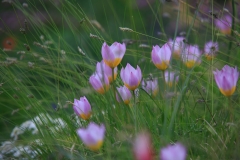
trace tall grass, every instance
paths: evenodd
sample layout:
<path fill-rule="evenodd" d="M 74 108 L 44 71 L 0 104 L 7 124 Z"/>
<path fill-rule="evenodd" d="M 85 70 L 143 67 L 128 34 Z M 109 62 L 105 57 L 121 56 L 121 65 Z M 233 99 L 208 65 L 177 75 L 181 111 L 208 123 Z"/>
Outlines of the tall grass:
<path fill-rule="evenodd" d="M 0 18 L 3 27 L 0 33 L 1 37 L 12 37 L 17 44 L 11 51 L 0 49 L 0 92 L 1 142 L 9 141 L 11 145 L 7 152 L 1 147 L 1 155 L 5 158 L 12 157 L 34 159 L 133 159 L 132 152 L 133 139 L 139 132 L 147 130 L 151 135 L 156 159 L 158 159 L 160 149 L 170 143 L 181 142 L 188 150 L 188 159 L 239 159 L 240 136 L 239 119 L 239 87 L 229 99 L 221 94 L 215 82 L 212 71 L 221 68 L 226 64 L 239 67 L 238 25 L 238 21 L 234 21 L 230 35 L 223 35 L 214 25 L 214 14 L 221 18 L 223 12 L 214 12 L 221 11 L 229 5 L 235 9 L 229 11 L 234 20 L 237 16 L 236 11 L 238 11 L 236 4 L 226 2 L 220 5 L 212 1 L 207 4 L 203 1 L 196 3 L 185 1 L 174 2 L 146 1 L 146 6 L 142 8 L 138 6 L 136 1 L 112 1 L 108 0 L 100 1 L 46 1 L 41 0 L 37 1 L 26 1 L 28 8 L 17 0 L 10 4 L 17 26 L 15 30 Z M 133 98 L 129 106 L 116 102 L 114 90 L 110 89 L 106 94 L 102 95 L 94 91 L 89 83 L 89 77 L 95 70 L 96 63 L 102 60 L 101 49 L 103 42 L 111 44 L 115 41 L 119 42 L 123 41 L 127 43 L 127 51 L 121 63 L 118 67 L 118 75 L 114 85 L 119 86 L 123 85 L 119 74 L 122 67 L 129 63 L 135 67 L 139 65 L 142 71 L 144 79 L 149 78 L 149 74 L 158 79 L 159 87 L 159 92 L 156 97 L 152 97 L 140 86 L 134 103 Z M 170 69 L 178 72 L 180 78 L 178 83 L 172 87 L 165 85 L 162 72 L 153 65 L 151 58 L 151 50 L 153 45 L 163 45 L 170 38 L 175 39 L 183 30 L 186 34 L 185 43 L 196 44 L 202 49 L 205 43 L 211 40 L 219 42 L 219 51 L 214 59 L 209 61 L 202 55 L 202 63 L 189 69 L 178 59 L 172 59 Z M 99 151 L 94 152 L 86 148 L 76 133 L 78 128 L 87 126 L 90 121 L 106 124 L 106 134 L 103 146 Z M 72 106 L 73 100 L 86 95 L 92 107 L 93 111 L 91 119 L 86 121 L 75 115 Z M 37 133 L 32 133 L 33 129 L 27 130 L 28 126 L 20 124 L 30 119 L 36 125 Z M 11 133 L 15 126 L 25 132 L 16 137 L 17 132 L 11 137 Z M 118 28 L 125 27 L 131 29 L 129 33 Z M 205 9 L 206 5 L 211 6 L 211 13 Z M 22 155 L 13 154 L 20 150 Z M 229 119 L 232 112 L 233 120 Z"/>

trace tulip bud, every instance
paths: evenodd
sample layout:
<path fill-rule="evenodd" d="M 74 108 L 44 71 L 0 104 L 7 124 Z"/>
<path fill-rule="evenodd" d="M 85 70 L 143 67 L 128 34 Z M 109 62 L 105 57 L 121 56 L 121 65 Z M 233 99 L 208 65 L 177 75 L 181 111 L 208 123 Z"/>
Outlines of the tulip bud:
<path fill-rule="evenodd" d="M 86 120 L 90 118 L 91 114 L 91 106 L 86 97 L 84 96 L 85 97 L 80 97 L 80 100 L 74 99 L 73 110 L 74 108 L 75 113 L 83 119 Z"/>
<path fill-rule="evenodd" d="M 201 63 L 201 53 L 197 45 L 191 46 L 193 45 L 190 45 L 186 47 L 183 53 L 182 58 L 183 61 L 188 68 L 192 68 L 196 63 L 199 64 Z"/>
<path fill-rule="evenodd" d="M 102 74 L 95 72 L 97 73 L 95 73 L 90 77 L 89 81 L 92 86 L 95 90 L 101 94 L 104 94 L 107 90 L 108 92 L 109 86 L 109 81 L 107 76 L 105 75 L 107 74 Z"/>
<path fill-rule="evenodd" d="M 215 22 L 215 26 L 219 29 L 221 33 L 229 35 L 231 32 L 232 21 L 232 17 L 228 15 L 225 15 L 220 18 L 215 19 L 214 24 Z"/>
<path fill-rule="evenodd" d="M 175 72 L 165 71 L 164 74 L 165 81 L 168 86 L 171 87 L 172 87 L 172 85 L 177 83 L 179 79 L 179 77 L 178 75 L 177 77 Z"/>
<path fill-rule="evenodd" d="M 137 68 L 138 69 L 134 69 L 128 62 L 126 67 L 121 69 L 121 73 L 120 74 L 121 78 L 124 83 L 125 86 L 130 90 L 135 90 L 139 85 L 141 81 L 142 77 L 141 69 L 140 69 L 138 65 Z"/>
<path fill-rule="evenodd" d="M 96 68 L 96 72 L 100 73 L 101 74 L 106 74 L 106 76 L 107 76 L 110 83 L 113 82 L 112 77 L 112 68 L 111 68 L 107 65 L 103 62 L 105 61 L 101 61 L 100 64 L 98 61 Z M 117 67 L 115 67 L 114 70 L 114 80 L 116 79 L 117 75 Z"/>
<path fill-rule="evenodd" d="M 158 45 L 154 46 L 153 47 L 151 54 L 152 60 L 154 64 L 157 68 L 161 70 L 165 70 L 168 66 L 170 61 L 171 55 L 171 50 L 169 46 L 169 44 L 165 43 L 167 44 L 165 44 L 160 48 Z"/>
<path fill-rule="evenodd" d="M 155 78 L 153 79 L 142 81 L 142 88 L 149 94 L 155 96 L 157 95 L 159 89 L 158 86 L 158 80 L 159 79 Z"/>
<path fill-rule="evenodd" d="M 102 51 L 101 49 L 103 59 L 104 61 L 109 67 L 114 68 L 120 63 L 125 53 L 126 49 L 126 47 L 124 43 L 123 44 L 116 42 L 115 42 L 110 46 L 109 47 L 105 41 L 102 46 Z"/>
<path fill-rule="evenodd" d="M 124 86 L 120 87 L 117 87 L 118 93 L 116 93 L 116 98 L 118 102 L 119 102 L 123 101 L 127 106 L 130 102 L 130 98 L 131 100 L 132 95 L 128 88 Z M 119 96 L 120 94 L 121 98 Z"/>
<path fill-rule="evenodd" d="M 92 122 L 91 122 L 85 130 L 85 128 L 81 128 L 77 130 L 77 133 L 78 135 L 86 146 L 90 149 L 94 151 L 98 150 L 102 146 L 105 134 L 105 127 L 102 123 L 100 126 Z"/>
<path fill-rule="evenodd" d="M 237 80 L 238 82 L 239 72 L 237 71 L 237 67 L 234 68 L 227 65 L 226 65 L 219 71 L 220 70 L 213 71 L 214 76 L 218 87 L 219 87 L 221 93 L 225 96 L 230 96 L 235 92 L 236 88 Z"/>

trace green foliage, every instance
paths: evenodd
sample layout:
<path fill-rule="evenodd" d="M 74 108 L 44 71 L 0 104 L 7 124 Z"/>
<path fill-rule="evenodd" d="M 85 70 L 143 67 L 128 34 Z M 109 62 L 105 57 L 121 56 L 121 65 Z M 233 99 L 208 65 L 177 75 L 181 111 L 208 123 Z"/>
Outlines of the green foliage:
<path fill-rule="evenodd" d="M 239 159 L 240 155 L 238 151 L 240 146 L 239 86 L 232 97 L 228 99 L 222 95 L 216 85 L 212 72 L 216 68 L 221 69 L 224 64 L 239 67 L 239 48 L 237 44 L 238 37 L 236 34 L 228 36 L 221 34 L 211 23 L 201 23 L 198 12 L 211 19 L 211 15 L 201 10 L 202 1 L 195 6 L 184 1 L 179 1 L 179 6 L 173 2 L 162 3 L 159 1 L 149 2 L 142 8 L 138 6 L 136 1 L 109 0 L 99 1 L 94 0 L 86 1 L 40 1 L 27 1 L 28 8 L 16 0 L 7 6 L 17 26 L 11 26 L 0 17 L 2 28 L 0 32 L 1 41 L 6 37 L 12 37 L 17 45 L 10 51 L 0 48 L 0 114 L 1 142 L 10 141 L 16 146 L 30 146 L 36 153 L 36 159 L 133 159 L 132 152 L 132 145 L 135 135 L 141 131 L 146 130 L 151 133 L 156 159 L 159 157 L 159 149 L 170 143 L 180 142 L 188 148 L 188 159 Z M 115 100 L 114 92 L 112 86 L 107 94 L 101 95 L 94 91 L 89 83 L 89 76 L 95 72 L 96 63 L 102 59 L 101 52 L 101 47 L 104 41 L 110 44 L 123 41 L 134 43 L 127 46 L 127 51 L 121 63 L 118 67 L 118 75 L 115 86 L 123 85 L 119 74 L 121 67 L 128 63 L 134 66 L 139 65 L 143 73 L 143 78 L 148 78 L 150 73 L 159 79 L 159 94 L 155 97 L 151 96 L 139 86 L 139 96 L 128 105 L 120 104 Z M 170 38 L 175 38 L 182 30 L 187 33 L 187 43 L 198 44 L 202 49 L 208 40 L 218 41 L 220 50 L 215 59 L 208 61 L 203 55 L 201 64 L 189 69 L 178 59 L 171 59 L 171 69 L 179 72 L 180 79 L 178 84 L 171 88 L 165 85 L 161 71 L 156 68 L 151 61 L 151 49 L 153 45 L 162 45 Z M 90 151 L 81 141 L 75 132 L 78 128 L 87 126 L 90 121 L 106 124 L 106 134 L 103 147 L 97 152 Z M 72 101 L 86 95 L 92 107 L 93 111 L 91 119 L 86 122 L 73 114 Z M 35 123 L 38 130 L 38 134 L 32 134 L 31 130 L 27 130 L 15 140 L 10 135 L 15 126 L 19 126 L 27 120 L 31 120 Z M 121 30 L 119 27 L 126 27 L 132 30 L 131 32 Z M 225 8 L 214 3 L 212 7 L 220 9 Z M 19 156 L 31 159 L 30 155 L 26 153 Z M 170 17 L 161 16 L 166 12 L 170 12 Z M 240 28 L 235 24 L 234 32 Z M 144 48 L 138 46 L 142 44 L 149 46 Z M 19 31 L 20 28 L 26 29 L 24 33 Z M 23 50 L 26 54 L 16 53 Z M 229 119 L 233 116 L 233 122 Z M 164 33 L 160 36 L 158 32 Z"/>

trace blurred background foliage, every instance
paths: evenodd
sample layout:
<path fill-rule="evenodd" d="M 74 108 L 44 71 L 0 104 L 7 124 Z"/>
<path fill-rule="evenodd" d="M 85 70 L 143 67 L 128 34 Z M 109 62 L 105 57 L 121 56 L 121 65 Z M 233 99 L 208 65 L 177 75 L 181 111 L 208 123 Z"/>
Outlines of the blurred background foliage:
<path fill-rule="evenodd" d="M 107 97 L 96 96 L 89 86 L 88 79 L 95 69 L 96 62 L 101 60 L 101 47 L 104 40 L 110 45 L 115 41 L 128 43 L 126 54 L 119 68 L 125 66 L 127 62 L 142 67 L 144 79 L 151 73 L 156 77 L 161 77 L 158 71 L 151 62 L 150 53 L 153 45 L 162 45 L 171 38 L 173 39 L 177 36 L 186 36 L 186 43 L 199 45 L 201 49 L 207 41 L 212 40 L 218 41 L 220 49 L 217 59 L 214 63 L 214 69 L 226 63 L 239 66 L 239 54 L 238 43 L 239 37 L 234 35 L 227 37 L 219 33 L 212 24 L 212 13 L 221 17 L 224 8 L 232 13 L 231 0 L 211 1 L 206 0 L 190 1 L 179 1 L 179 7 L 176 0 L 165 1 L 161 0 L 79 0 L 58 0 L 54 1 L 42 0 L 34 1 L 26 0 L 12 1 L 3 0 L 0 6 L 0 40 L 1 44 L 0 57 L 0 118 L 0 141 L 10 140 L 10 133 L 15 126 L 44 112 L 56 117 L 61 116 L 66 122 L 73 113 L 72 105 L 66 102 L 87 94 L 95 109 L 95 114 L 102 111 L 97 105 L 101 99 L 106 102 L 110 102 Z M 211 115 L 204 104 L 195 102 L 205 96 L 202 88 L 212 88 L 208 77 L 212 73 L 210 63 L 203 58 L 202 67 L 196 67 L 192 72 L 197 73 L 192 76 L 190 87 L 186 94 L 187 99 L 182 103 L 195 108 L 190 111 L 180 110 L 186 114 L 192 114 L 194 118 L 190 121 L 196 120 L 193 125 L 183 124 L 176 127 L 178 134 L 175 138 L 179 140 L 181 134 L 187 137 L 184 131 L 188 130 L 195 133 L 203 138 L 202 124 L 195 128 L 200 122 L 195 117 L 207 117 L 211 121 Z M 213 88 L 214 94 L 206 93 L 213 101 L 208 104 L 216 104 L 214 110 L 220 110 L 215 118 L 219 123 L 223 117 L 227 117 L 225 110 L 222 106 L 218 89 L 215 85 Z M 150 125 L 146 123 L 144 128 L 157 128 L 150 131 L 160 135 L 162 125 L 157 122 L 162 118 L 159 114 Z M 187 78 L 186 72 L 178 62 L 173 59 L 172 64 L 172 69 L 183 69 L 179 71 L 186 74 L 180 80 L 179 86 L 183 85 Z M 92 118 L 99 122 L 103 121 L 127 130 L 127 124 L 122 125 L 119 121 L 108 122 L 101 116 Z M 240 4 L 236 3 L 236 17 L 235 31 L 239 30 Z M 201 139 L 191 139 L 191 146 L 196 148 Z M 239 105 L 239 91 L 233 97 L 235 106 Z M 135 32 L 124 32 L 118 27 L 126 27 L 131 29 Z M 147 100 L 141 105 L 151 107 Z M 145 48 L 139 47 L 142 43 L 150 46 Z M 157 110 L 148 110 L 150 116 Z M 75 130 L 69 132 L 74 136 Z M 190 152 L 194 156 L 194 148 Z M 214 144 L 214 139 L 208 142 Z M 211 158 L 217 158 L 212 153 Z M 125 153 L 126 149 L 118 152 Z M 18 51 L 25 51 L 24 55 Z M 120 131 L 118 137 L 123 136 Z M 231 42 L 233 47 L 228 48 Z M 201 88 L 203 95 L 199 94 Z M 159 96 L 159 101 L 164 100 Z M 175 89 L 181 89 L 178 85 Z M 146 97 L 146 93 L 140 96 Z M 161 106 L 160 102 L 154 102 Z M 235 110 L 239 114 L 239 108 Z M 87 155 L 91 153 L 85 150 Z M 115 82 L 120 85 L 121 81 Z M 185 119 L 183 115 L 179 118 Z M 64 149 L 60 147 L 57 151 Z M 197 154 L 201 155 L 199 149 Z M 187 138 L 182 140 L 186 142 Z M 222 144 L 218 141 L 218 145 Z M 233 144 L 230 148 L 234 148 Z"/>

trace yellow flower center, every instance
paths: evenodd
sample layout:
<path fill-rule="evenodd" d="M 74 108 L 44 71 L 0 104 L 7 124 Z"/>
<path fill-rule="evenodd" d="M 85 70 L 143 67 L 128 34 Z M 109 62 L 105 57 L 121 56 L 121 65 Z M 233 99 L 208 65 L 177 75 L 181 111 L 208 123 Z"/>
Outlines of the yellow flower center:
<path fill-rule="evenodd" d="M 153 97 L 157 97 L 156 96 L 158 93 L 158 88 L 154 90 L 153 90 L 152 95 Z"/>
<path fill-rule="evenodd" d="M 109 90 L 109 85 L 103 85 L 106 87 L 102 87 L 97 90 L 98 93 L 103 94 L 107 91 Z"/>
<path fill-rule="evenodd" d="M 229 29 L 221 30 L 219 31 L 224 34 L 229 35 L 231 34 L 231 28 L 227 28 Z"/>
<path fill-rule="evenodd" d="M 89 119 L 91 115 L 91 112 L 87 114 L 82 113 L 81 115 L 80 113 L 80 117 L 85 120 Z"/>
<path fill-rule="evenodd" d="M 180 59 L 180 56 L 181 50 L 177 50 L 173 52 L 173 58 L 178 59 Z"/>
<path fill-rule="evenodd" d="M 131 86 L 125 83 L 123 84 L 130 90 L 134 90 L 139 86 L 140 82 L 138 82 L 138 84 L 134 86 Z"/>
<path fill-rule="evenodd" d="M 103 141 L 99 141 L 95 144 L 91 145 L 87 145 L 88 148 L 94 151 L 95 151 L 99 149 L 100 149 L 101 145 L 102 147 Z"/>
<path fill-rule="evenodd" d="M 115 58 L 113 61 L 109 61 L 104 59 L 104 61 L 109 67 L 114 68 L 117 66 L 118 66 L 118 65 L 121 61 L 123 59 L 119 58 Z"/>
<path fill-rule="evenodd" d="M 161 70 L 166 70 L 169 64 L 169 61 L 164 61 L 161 63 L 155 64 L 156 67 Z"/>
<path fill-rule="evenodd" d="M 185 64 L 188 68 L 192 68 L 194 66 L 195 62 L 194 60 L 187 60 L 189 61 L 185 62 Z"/>
<path fill-rule="evenodd" d="M 124 102 L 127 106 L 130 102 L 130 100 L 125 100 Z"/>
<path fill-rule="evenodd" d="M 227 97 L 232 95 L 235 91 L 236 90 L 236 86 L 233 87 L 229 90 L 224 90 L 220 88 L 221 93 L 225 96 L 227 96 Z"/>
<path fill-rule="evenodd" d="M 206 59 L 208 60 L 212 60 L 214 57 L 214 55 L 206 55 Z"/>

